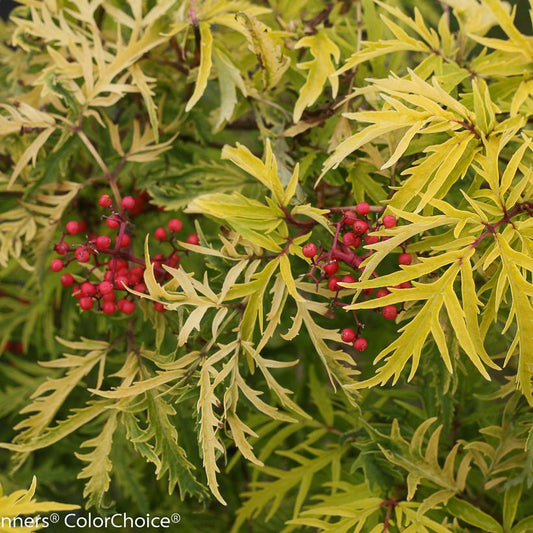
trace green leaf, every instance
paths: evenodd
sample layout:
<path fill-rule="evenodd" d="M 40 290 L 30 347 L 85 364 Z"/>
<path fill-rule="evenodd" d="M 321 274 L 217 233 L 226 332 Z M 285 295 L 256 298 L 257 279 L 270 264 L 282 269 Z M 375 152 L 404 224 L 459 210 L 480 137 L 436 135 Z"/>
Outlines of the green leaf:
<path fill-rule="evenodd" d="M 499 523 L 491 516 L 482 511 L 466 501 L 455 498 L 452 498 L 447 505 L 447 510 L 459 519 L 484 531 L 492 533 L 503 533 L 503 530 Z"/>

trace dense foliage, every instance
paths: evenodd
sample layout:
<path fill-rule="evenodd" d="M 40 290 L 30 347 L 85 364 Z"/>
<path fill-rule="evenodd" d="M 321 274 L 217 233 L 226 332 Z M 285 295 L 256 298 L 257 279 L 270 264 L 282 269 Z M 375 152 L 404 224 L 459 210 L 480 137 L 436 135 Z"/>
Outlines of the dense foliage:
<path fill-rule="evenodd" d="M 533 532 L 533 387 L 533 186 L 532 155 L 533 77 L 532 0 L 515 5 L 499 0 L 448 0 L 417 3 L 413 1 L 221 0 L 23 0 L 0 30 L 0 265 L 0 410 L 4 489 L 32 497 L 37 476 L 41 498 L 79 505 L 98 513 L 182 514 L 179 531 Z M 33 512 L 62 508 L 51 502 Z"/>

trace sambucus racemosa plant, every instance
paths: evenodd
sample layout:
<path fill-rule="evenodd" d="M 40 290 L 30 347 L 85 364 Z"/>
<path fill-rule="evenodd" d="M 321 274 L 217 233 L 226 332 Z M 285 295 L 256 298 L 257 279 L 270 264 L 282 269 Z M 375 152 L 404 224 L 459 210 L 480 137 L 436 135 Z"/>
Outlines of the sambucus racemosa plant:
<path fill-rule="evenodd" d="M 499 0 L 451 0 L 423 3 L 423 14 L 408 1 L 179 1 L 25 0 L 2 29 L 0 149 L 2 220 L 0 224 L 2 387 L 0 413 L 14 430 L 4 429 L 5 485 L 14 490 L 38 475 L 44 496 L 97 508 L 102 513 L 125 509 L 155 514 L 176 509 L 175 487 L 182 498 L 182 531 L 241 529 L 283 531 L 480 531 L 521 533 L 532 530 L 531 499 L 533 452 L 531 424 L 533 347 L 532 172 L 531 138 L 533 41 L 528 13 Z"/>

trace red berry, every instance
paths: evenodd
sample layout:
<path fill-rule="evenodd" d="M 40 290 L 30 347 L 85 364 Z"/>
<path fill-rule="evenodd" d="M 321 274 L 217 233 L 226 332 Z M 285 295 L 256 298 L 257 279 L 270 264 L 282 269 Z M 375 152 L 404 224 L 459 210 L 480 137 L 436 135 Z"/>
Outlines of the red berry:
<path fill-rule="evenodd" d="M 102 281 L 98 286 L 98 290 L 101 295 L 105 296 L 105 295 L 113 292 L 113 284 L 109 281 Z"/>
<path fill-rule="evenodd" d="M 94 241 L 96 249 L 100 250 L 104 250 L 108 249 L 111 245 L 111 238 L 108 236 L 104 235 L 100 235 Z"/>
<path fill-rule="evenodd" d="M 386 289 L 384 288 L 380 289 L 376 292 L 376 298 L 380 298 L 386 296 L 391 293 Z"/>
<path fill-rule="evenodd" d="M 74 253 L 75 257 L 80 263 L 84 263 L 88 262 L 90 258 L 90 254 L 88 250 L 84 247 L 80 247 L 76 249 Z"/>
<path fill-rule="evenodd" d="M 144 293 L 147 289 L 146 285 L 142 283 L 137 283 L 133 288 L 133 290 L 138 291 L 136 292 Z"/>
<path fill-rule="evenodd" d="M 343 223 L 346 225 L 353 225 L 354 222 L 356 222 L 357 218 L 356 214 L 350 211 L 347 211 L 344 215 L 343 219 Z"/>
<path fill-rule="evenodd" d="M 116 296 L 115 292 L 109 292 L 111 293 L 104 294 L 102 298 L 102 299 L 104 303 L 109 302 L 115 302 L 116 298 Z"/>
<path fill-rule="evenodd" d="M 122 208 L 126 210 L 130 210 L 134 208 L 135 206 L 135 199 L 131 196 L 125 196 L 122 200 L 121 202 Z"/>
<path fill-rule="evenodd" d="M 409 288 L 411 287 L 411 283 L 409 281 L 405 281 L 399 285 L 399 288 L 404 289 Z"/>
<path fill-rule="evenodd" d="M 50 270 L 54 272 L 58 272 L 62 270 L 64 266 L 64 264 L 62 260 L 60 259 L 55 259 L 51 261 L 50 266 Z"/>
<path fill-rule="evenodd" d="M 172 267 L 176 267 L 179 263 L 180 261 L 180 257 L 178 253 L 177 252 L 173 252 L 169 257 L 167 260 L 166 264 Z"/>
<path fill-rule="evenodd" d="M 373 288 L 366 288 L 368 289 L 363 289 L 364 294 L 368 296 L 373 295 L 371 294 L 375 291 L 374 290 Z"/>
<path fill-rule="evenodd" d="M 356 332 L 351 328 L 346 328 L 342 330 L 341 335 L 341 339 L 345 342 L 351 342 L 355 339 L 356 335 Z"/>
<path fill-rule="evenodd" d="M 355 283 L 356 281 L 356 280 L 353 276 L 349 275 L 345 275 L 342 279 L 341 281 L 344 283 Z"/>
<path fill-rule="evenodd" d="M 76 221 L 68 221 L 66 224 L 65 228 L 67 233 L 71 235 L 75 235 L 79 233 L 80 231 L 80 226 L 78 222 Z"/>
<path fill-rule="evenodd" d="M 195 234 L 190 234 L 187 238 L 186 242 L 189 244 L 195 245 L 199 245 L 199 243 L 200 243 L 198 234 L 194 233 Z"/>
<path fill-rule="evenodd" d="M 340 278 L 336 276 L 334 276 L 330 278 L 328 282 L 328 286 L 329 290 L 333 291 L 337 291 L 341 289 L 341 288 L 338 284 L 338 283 L 340 280 Z"/>
<path fill-rule="evenodd" d="M 352 226 L 353 230 L 355 234 L 360 235 L 364 234 L 369 228 L 369 226 L 367 222 L 363 220 L 356 220 Z"/>
<path fill-rule="evenodd" d="M 387 215 L 383 217 L 383 221 L 382 221 L 385 228 L 391 228 L 395 227 L 397 223 L 397 219 L 393 216 L 391 215 Z"/>
<path fill-rule="evenodd" d="M 83 310 L 90 310 L 93 306 L 94 302 L 92 298 L 87 296 L 84 296 L 79 299 L 80 307 Z"/>
<path fill-rule="evenodd" d="M 353 345 L 356 351 L 362 352 L 366 350 L 368 344 L 367 340 L 362 337 L 359 337 L 354 340 Z"/>
<path fill-rule="evenodd" d="M 339 264 L 335 261 L 329 263 L 324 266 L 324 271 L 326 275 L 330 276 L 336 273 L 339 269 Z"/>
<path fill-rule="evenodd" d="M 313 243 L 308 243 L 303 246 L 302 251 L 303 255 L 307 258 L 312 258 L 316 256 L 317 252 L 317 248 L 315 244 Z"/>
<path fill-rule="evenodd" d="M 167 237 L 167 233 L 166 229 L 162 227 L 158 227 L 154 232 L 154 235 L 157 240 L 162 241 L 166 240 Z"/>
<path fill-rule="evenodd" d="M 394 320 L 396 317 L 398 312 L 395 306 L 393 305 L 388 305 L 383 307 L 381 312 L 384 318 L 388 320 Z"/>
<path fill-rule="evenodd" d="M 66 273 L 61 276 L 61 283 L 64 287 L 68 287 L 73 285 L 75 280 L 71 273 Z"/>
<path fill-rule="evenodd" d="M 94 296 L 96 293 L 96 286 L 89 282 L 85 282 L 81 284 L 80 289 L 83 295 L 86 296 Z"/>
<path fill-rule="evenodd" d="M 126 261 L 122 259 L 117 259 L 115 263 L 115 268 L 117 272 L 123 270 L 121 269 L 126 269 L 127 271 L 127 266 L 128 266 Z M 112 264 L 114 260 L 110 260 L 110 264 Z"/>
<path fill-rule="evenodd" d="M 178 232 L 182 230 L 183 224 L 179 219 L 174 218 L 169 221 L 167 225 L 169 230 L 172 232 Z"/>
<path fill-rule="evenodd" d="M 72 294 L 76 299 L 80 299 L 82 296 L 81 290 L 80 289 L 78 285 L 76 285 L 72 287 Z"/>
<path fill-rule="evenodd" d="M 342 241 L 344 245 L 349 246 L 354 246 L 359 239 L 359 243 L 361 242 L 359 238 L 353 232 L 349 232 L 345 234 L 344 234 L 342 238 Z"/>
<path fill-rule="evenodd" d="M 130 209 L 130 213 L 132 216 L 136 216 L 142 212 L 143 207 L 145 203 L 145 200 L 143 196 L 136 196 L 134 199 L 135 203 L 134 208 Z"/>
<path fill-rule="evenodd" d="M 77 232 L 81 233 L 86 232 L 88 227 L 88 225 L 86 221 L 80 221 L 78 225 L 79 231 Z"/>
<path fill-rule="evenodd" d="M 357 214 L 363 216 L 368 214 L 370 210 L 370 207 L 368 203 L 364 202 L 361 202 L 356 205 L 356 208 Z"/>
<path fill-rule="evenodd" d="M 102 194 L 99 198 L 98 203 L 101 207 L 105 208 L 109 208 L 111 207 L 113 202 L 112 201 L 111 197 L 107 194 Z"/>
<path fill-rule="evenodd" d="M 60 241 L 60 242 L 56 244 L 54 248 L 57 253 L 62 255 L 67 253 L 69 248 L 69 245 L 64 241 Z"/>
<path fill-rule="evenodd" d="M 120 240 L 120 242 L 119 247 L 122 248 L 129 246 L 129 245 L 131 242 L 131 237 L 127 234 L 123 234 Z M 119 237 L 117 235 L 117 239 L 116 237 L 115 241 L 117 244 L 119 241 Z"/>
<path fill-rule="evenodd" d="M 121 312 L 127 315 L 131 315 L 135 310 L 135 303 L 129 300 L 123 300 L 123 303 L 121 307 Z"/>
<path fill-rule="evenodd" d="M 120 290 L 124 290 L 124 284 L 127 285 L 128 283 L 128 278 L 125 276 L 117 276 L 115 279 L 115 289 Z"/>
<path fill-rule="evenodd" d="M 165 308 L 163 304 L 159 302 L 154 302 L 154 307 L 155 311 L 159 313 L 163 313 L 165 312 Z"/>
<path fill-rule="evenodd" d="M 103 313 L 107 315 L 110 315 L 116 312 L 116 306 L 114 302 L 108 301 L 103 303 L 102 308 Z"/>
<path fill-rule="evenodd" d="M 405 253 L 403 253 L 399 255 L 398 259 L 398 263 L 401 265 L 410 265 L 412 262 L 412 258 L 411 254 Z"/>
<path fill-rule="evenodd" d="M 120 221 L 115 218 L 110 217 L 112 218 L 106 218 L 106 225 L 111 229 L 115 229 L 119 227 L 120 225 Z"/>
<path fill-rule="evenodd" d="M 369 235 L 365 235 L 365 243 L 366 245 L 370 245 L 375 244 L 380 241 L 380 237 L 378 236 Z"/>

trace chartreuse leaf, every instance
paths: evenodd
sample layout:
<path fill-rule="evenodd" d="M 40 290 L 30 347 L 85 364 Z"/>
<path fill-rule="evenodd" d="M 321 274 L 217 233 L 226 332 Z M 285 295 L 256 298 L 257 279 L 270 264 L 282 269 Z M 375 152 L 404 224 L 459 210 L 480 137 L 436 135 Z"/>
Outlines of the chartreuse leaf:
<path fill-rule="evenodd" d="M 213 38 L 210 27 L 210 23 L 201 21 L 199 24 L 200 42 L 200 64 L 198 70 L 197 78 L 194 91 L 185 108 L 187 112 L 191 110 L 201 97 L 205 91 L 212 65 L 212 52 Z"/>
<path fill-rule="evenodd" d="M 336 44 L 329 38 L 324 30 L 320 30 L 312 36 L 305 36 L 297 42 L 295 46 L 296 49 L 307 47 L 313 56 L 313 60 L 304 63 L 300 63 L 296 66 L 300 69 L 309 71 L 307 77 L 306 82 L 300 90 L 298 98 L 293 111 L 293 121 L 297 123 L 300 119 L 305 108 L 311 106 L 322 93 L 325 82 L 329 79 L 332 89 L 332 95 L 334 99 L 338 90 L 338 78 L 333 75 L 335 71 L 335 65 L 332 60 L 338 63 L 340 56 L 340 51 Z"/>
<path fill-rule="evenodd" d="M 61 511 L 65 511 L 79 509 L 79 505 L 72 505 L 59 503 L 51 501 L 39 502 L 35 501 L 34 497 L 37 484 L 37 478 L 33 476 L 31 484 L 28 490 L 18 490 L 9 494 L 4 494 L 0 486 L 0 516 L 13 519 L 20 516 Z M 27 531 L 36 531 L 36 528 L 23 528 Z M 15 531 L 15 528 L 5 528 L 4 531 Z"/>
<path fill-rule="evenodd" d="M 290 65 L 290 58 L 284 55 L 281 48 L 274 40 L 271 29 L 260 21 L 248 11 L 241 11 L 235 17 L 236 21 L 242 26 L 241 30 L 248 40 L 249 48 L 257 57 L 262 71 L 264 89 L 270 89 L 277 85 L 283 75 Z"/>
<path fill-rule="evenodd" d="M 533 363 L 533 344 L 530 340 L 533 336 L 533 307 L 531 303 L 531 296 L 533 292 L 533 286 L 523 275 L 520 269 L 523 268 L 533 272 L 533 259 L 512 249 L 506 239 L 501 234 L 495 234 L 500 251 L 503 270 L 502 271 L 507 279 L 510 286 L 517 329 L 515 339 L 519 346 L 520 352 L 516 379 L 518 385 L 530 404 L 533 404 L 533 395 L 531 382 Z"/>
<path fill-rule="evenodd" d="M 213 47 L 213 60 L 216 67 L 220 91 L 220 97 L 221 101 L 219 114 L 214 128 L 217 129 L 226 121 L 230 121 L 232 117 L 234 109 L 237 103 L 237 93 L 236 88 L 238 87 L 242 94 L 246 96 L 247 92 L 242 78 L 239 69 L 234 65 L 230 59 L 218 46 Z"/>
<path fill-rule="evenodd" d="M 482 375 L 490 379 L 484 365 L 495 366 L 484 351 L 480 354 L 476 348 L 476 342 L 472 338 L 467 326 L 464 312 L 454 290 L 454 283 L 460 271 L 462 257 L 467 259 L 473 254 L 473 248 L 445 254 L 447 263 L 456 259 L 436 282 L 424 284 L 415 282 L 412 289 L 392 289 L 392 293 L 380 299 L 357 303 L 350 305 L 349 309 L 366 309 L 415 300 L 425 300 L 426 302 L 411 321 L 400 329 L 401 335 L 377 355 L 375 362 L 385 359 L 385 363 L 377 370 L 376 376 L 362 382 L 349 385 L 348 389 L 358 389 L 386 383 L 392 377 L 395 384 L 407 362 L 413 359 L 408 380 L 413 378 L 418 367 L 422 350 L 430 333 L 441 349 L 441 356 L 449 371 L 452 372 L 452 366 L 448 351 L 445 347 L 443 328 L 439 318 L 442 308 L 446 309 L 449 321 L 452 325 L 459 344 Z M 408 267 L 403 272 L 391 274 L 380 279 L 380 286 L 395 285 L 412 278 Z M 352 286 L 359 289 L 376 286 L 376 280 L 353 284 Z M 426 263 L 431 265 L 431 260 Z M 471 310 L 469 314 L 471 320 Z"/>
<path fill-rule="evenodd" d="M 222 149 L 222 159 L 229 159 L 237 166 L 255 178 L 271 191 L 280 205 L 283 205 L 284 193 L 277 169 L 277 163 L 270 142 L 267 138 L 265 150 L 265 160 L 264 162 L 252 154 L 248 148 L 238 143 L 235 148 L 227 145 Z"/>
<path fill-rule="evenodd" d="M 75 454 L 78 459 L 89 463 L 78 475 L 78 479 L 88 479 L 84 491 L 84 498 L 87 498 L 87 506 L 93 506 L 101 507 L 103 503 L 103 498 L 109 487 L 110 483 L 110 478 L 109 473 L 113 467 L 109 456 L 111 451 L 114 432 L 117 426 L 117 411 L 109 411 L 107 420 L 100 434 L 95 437 L 82 443 L 81 448 L 91 447 L 95 449 L 93 451 L 85 454 L 77 453 Z"/>
<path fill-rule="evenodd" d="M 466 501 L 456 498 L 452 498 L 447 504 L 446 509 L 457 518 L 484 531 L 492 533 L 502 533 L 504 531 L 499 523 L 491 516 L 482 511 Z"/>
<path fill-rule="evenodd" d="M 39 439 L 48 428 L 57 413 L 73 390 L 85 376 L 89 374 L 98 364 L 103 365 L 110 346 L 108 342 L 85 339 L 79 342 L 71 342 L 57 339 L 68 348 L 87 352 L 84 356 L 65 354 L 63 358 L 43 363 L 43 365 L 52 368 L 67 368 L 68 370 L 64 376 L 49 378 L 39 386 L 33 395 L 33 401 L 21 410 L 21 414 L 32 413 L 29 417 L 18 423 L 15 430 L 23 430 L 16 435 L 11 444 L 2 444 L 2 447 L 15 446 L 21 448 L 20 463 L 28 456 L 24 448 L 31 445 Z M 64 429 L 72 430 L 76 429 L 96 416 L 96 408 L 92 406 L 84 409 L 77 416 L 66 421 L 65 425 L 58 427 L 59 433 Z"/>

